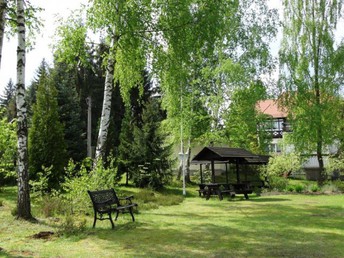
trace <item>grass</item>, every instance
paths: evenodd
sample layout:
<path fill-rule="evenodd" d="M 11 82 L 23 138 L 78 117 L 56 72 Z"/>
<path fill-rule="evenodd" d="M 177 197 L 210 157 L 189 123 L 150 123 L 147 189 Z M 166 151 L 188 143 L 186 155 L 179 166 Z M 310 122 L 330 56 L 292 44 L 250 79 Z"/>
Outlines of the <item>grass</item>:
<path fill-rule="evenodd" d="M 10 211 L 15 205 L 15 188 L 4 188 L 0 195 L 3 204 L 0 208 L 0 257 L 159 257 L 343 257 L 344 249 L 343 243 L 344 235 L 344 195 L 283 195 L 252 197 L 248 200 L 244 200 L 241 196 L 221 201 L 214 197 L 207 201 L 196 196 L 195 188 L 189 189 L 187 197 L 180 205 L 164 206 L 154 209 L 142 210 L 136 216 L 136 222 L 131 222 L 130 215 L 121 215 L 116 223 L 116 227 L 113 231 L 108 221 L 98 221 L 96 229 L 92 229 L 92 214 L 86 216 L 86 229 L 81 233 L 67 237 L 55 235 L 48 240 L 34 239 L 33 235 L 42 231 L 49 231 L 58 232 L 60 225 L 50 218 L 38 218 L 39 223 L 33 224 L 28 222 L 15 220 L 12 216 Z M 165 192 L 156 194 L 160 196 L 165 196 L 180 194 L 179 190 L 170 189 Z"/>

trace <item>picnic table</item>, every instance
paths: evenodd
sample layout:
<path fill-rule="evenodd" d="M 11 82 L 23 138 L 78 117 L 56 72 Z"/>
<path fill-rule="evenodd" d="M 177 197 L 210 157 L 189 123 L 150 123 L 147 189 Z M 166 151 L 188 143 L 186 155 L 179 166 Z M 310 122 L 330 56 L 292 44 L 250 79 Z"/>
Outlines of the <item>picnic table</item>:
<path fill-rule="evenodd" d="M 245 199 L 249 199 L 248 194 L 252 194 L 252 190 L 249 184 L 250 183 L 244 182 L 246 183 L 235 183 L 231 184 L 221 183 L 207 183 L 199 184 L 199 196 L 204 197 L 205 197 L 207 201 L 212 195 L 217 195 L 221 201 L 222 199 L 223 201 L 223 196 L 224 194 L 228 194 L 233 198 L 237 194 L 244 194 Z"/>

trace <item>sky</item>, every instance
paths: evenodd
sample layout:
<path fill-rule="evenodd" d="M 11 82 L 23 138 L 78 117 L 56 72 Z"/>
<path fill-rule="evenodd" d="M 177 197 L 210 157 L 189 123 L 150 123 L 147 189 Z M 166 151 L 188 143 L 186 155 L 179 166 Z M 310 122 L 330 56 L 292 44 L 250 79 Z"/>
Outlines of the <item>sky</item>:
<path fill-rule="evenodd" d="M 56 15 L 67 17 L 72 10 L 79 8 L 81 4 L 87 4 L 88 0 L 31 0 L 32 5 L 44 8 L 44 10 L 39 14 L 43 21 L 44 27 L 42 30 L 42 34 L 37 36 L 35 48 L 26 54 L 26 85 L 29 85 L 35 76 L 35 73 L 44 58 L 51 66 L 53 58 L 50 46 L 53 42 L 52 40 L 57 26 L 56 22 Z M 16 51 L 17 39 L 14 38 L 9 41 L 5 38 L 3 48 L 0 72 L 0 94 L 2 94 L 10 79 L 15 83 L 16 81 Z"/>

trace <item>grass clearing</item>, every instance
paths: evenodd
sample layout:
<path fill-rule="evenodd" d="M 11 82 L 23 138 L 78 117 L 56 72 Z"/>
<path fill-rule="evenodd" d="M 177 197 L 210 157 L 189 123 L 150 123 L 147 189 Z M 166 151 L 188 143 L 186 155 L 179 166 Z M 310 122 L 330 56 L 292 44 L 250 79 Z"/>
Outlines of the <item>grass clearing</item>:
<path fill-rule="evenodd" d="M 110 221 L 98 221 L 96 229 L 92 229 L 93 213 L 86 216 L 76 216 L 77 220 L 87 218 L 86 231 L 72 236 L 59 236 L 55 234 L 49 239 L 33 239 L 33 235 L 42 231 L 50 231 L 57 232 L 61 225 L 52 218 L 38 218 L 39 222 L 35 224 L 23 221 L 16 221 L 11 214 L 11 210 L 15 205 L 15 191 L 11 188 L 4 188 L 0 195 L 3 204 L 0 208 L 0 249 L 0 257 L 138 257 L 343 257 L 344 249 L 343 241 L 344 237 L 344 195 L 298 195 L 300 194 L 253 197 L 246 201 L 241 196 L 221 201 L 214 197 L 207 201 L 197 196 L 195 189 L 188 190 L 189 195 L 180 205 L 160 206 L 156 209 L 140 210 L 139 214 L 135 215 L 136 222 L 132 222 L 129 214 L 121 215 L 115 225 L 115 230 L 111 230 Z M 165 192 L 155 194 L 164 198 L 181 192 L 170 189 Z"/>

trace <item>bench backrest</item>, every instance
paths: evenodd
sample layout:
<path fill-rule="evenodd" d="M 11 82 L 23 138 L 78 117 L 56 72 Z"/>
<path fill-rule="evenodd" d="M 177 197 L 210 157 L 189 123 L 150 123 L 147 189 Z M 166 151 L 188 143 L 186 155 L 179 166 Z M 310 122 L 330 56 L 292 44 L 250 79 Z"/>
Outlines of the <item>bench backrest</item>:
<path fill-rule="evenodd" d="M 119 204 L 119 200 L 114 190 L 115 189 L 105 189 L 107 190 L 92 191 L 88 191 L 88 193 L 92 201 L 94 208 L 96 208 L 105 204 L 109 205 L 114 204 L 120 205 Z"/>

